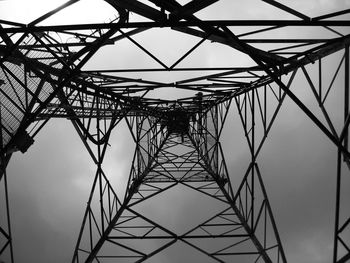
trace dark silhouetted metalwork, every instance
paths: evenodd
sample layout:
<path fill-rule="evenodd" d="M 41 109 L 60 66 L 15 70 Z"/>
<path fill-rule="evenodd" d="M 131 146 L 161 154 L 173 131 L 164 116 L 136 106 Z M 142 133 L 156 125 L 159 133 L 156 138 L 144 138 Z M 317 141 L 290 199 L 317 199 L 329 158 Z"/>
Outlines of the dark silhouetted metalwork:
<path fill-rule="evenodd" d="M 335 211 L 333 263 L 350 262 L 350 250 L 348 201 L 342 197 L 349 187 L 342 184 L 344 177 L 349 175 L 350 155 L 348 146 L 349 108 L 349 32 L 350 22 L 348 9 L 312 17 L 274 0 L 257 1 L 295 18 L 274 20 L 260 19 L 234 20 L 206 19 L 196 12 L 205 11 L 221 1 L 217 0 L 193 0 L 183 5 L 175 0 L 168 1 L 104 0 L 116 11 L 117 17 L 108 23 L 91 23 L 60 25 L 43 25 L 48 18 L 75 4 L 78 0 L 71 0 L 27 25 L 10 21 L 0 20 L 0 91 L 1 141 L 0 178 L 2 199 L 0 229 L 0 255 L 14 263 L 16 251 L 12 244 L 10 217 L 10 196 L 8 192 L 6 168 L 12 154 L 18 151 L 26 152 L 34 142 L 34 138 L 51 118 L 65 118 L 71 121 L 96 166 L 96 172 L 73 256 L 72 262 L 102 262 L 109 260 L 120 262 L 143 262 L 179 242 L 217 262 L 233 262 L 236 258 L 257 262 L 287 262 L 281 240 L 258 162 L 261 150 L 284 102 L 288 98 L 306 115 L 334 146 L 337 153 L 337 165 L 334 178 L 337 182 Z M 218 203 L 211 216 L 186 232 L 179 233 L 149 217 L 139 208 L 141 204 L 150 203 L 159 195 L 178 187 L 185 187 L 206 196 Z M 118 195 L 104 170 L 103 164 L 112 132 L 122 121 L 126 122 L 135 144 L 135 150 L 124 198 Z M 249 150 L 249 163 L 239 185 L 234 185 L 220 139 L 228 113 L 231 109 L 243 130 Z M 103 47 L 117 45 L 122 41 L 126 41 L 147 56 L 152 62 L 149 67 L 113 67 L 101 70 L 87 69 L 86 66 Z M 186 51 L 182 52 L 174 62 L 169 64 L 155 54 L 149 46 L 143 44 L 137 37 L 153 29 L 158 29 L 179 33 L 198 40 Z M 180 66 L 206 43 L 243 54 L 252 65 L 219 66 Z M 154 92 L 162 89 L 179 90 L 180 98 L 158 98 Z M 164 80 L 148 77 L 152 74 L 174 73 L 176 80 Z M 306 91 L 314 95 L 314 102 L 304 100 Z M 336 105 L 328 102 L 333 93 L 338 94 Z M 151 240 L 156 240 L 154 247 L 143 245 Z M 301 33 L 306 27 L 313 32 L 308 35 Z M 154 39 L 154 47 L 159 48 L 163 44 Z"/>

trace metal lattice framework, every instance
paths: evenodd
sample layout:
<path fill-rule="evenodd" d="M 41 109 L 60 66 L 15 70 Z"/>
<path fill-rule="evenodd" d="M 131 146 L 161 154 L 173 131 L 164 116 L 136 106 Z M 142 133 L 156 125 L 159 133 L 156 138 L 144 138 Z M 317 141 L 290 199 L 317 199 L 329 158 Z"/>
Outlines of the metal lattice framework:
<path fill-rule="evenodd" d="M 274 0 L 255 1 L 257 5 L 263 4 L 272 10 L 286 14 L 288 19 L 271 20 L 258 18 L 243 20 L 231 19 L 208 19 L 205 14 L 224 1 L 212 0 L 173 1 L 104 0 L 116 11 L 116 18 L 107 23 L 55 25 L 45 25 L 46 20 L 79 2 L 71 0 L 28 24 L 0 20 L 0 65 L 1 167 L 0 171 L 1 195 L 0 255 L 14 263 L 15 253 L 12 242 L 6 168 L 12 154 L 17 151 L 26 152 L 41 129 L 51 118 L 66 118 L 71 121 L 96 166 L 96 172 L 73 256 L 72 262 L 139 262 L 146 261 L 176 243 L 183 243 L 216 262 L 233 262 L 234 258 L 246 262 L 287 262 L 258 162 L 262 147 L 286 98 L 295 103 L 330 141 L 337 152 L 337 166 L 334 170 L 337 185 L 335 206 L 333 263 L 350 262 L 350 217 L 347 200 L 343 198 L 349 187 L 342 184 L 344 177 L 349 176 L 348 126 L 350 122 L 349 107 L 349 78 L 350 8 L 312 17 Z M 143 204 L 156 205 L 157 197 L 183 186 L 204 196 L 216 204 L 212 215 L 189 230 L 179 233 L 159 223 L 145 213 Z M 126 122 L 135 144 L 135 152 L 124 197 L 118 196 L 102 166 L 112 132 L 122 121 Z M 242 126 L 250 153 L 250 162 L 238 185 L 234 185 L 220 141 L 228 114 L 232 108 L 235 112 L 236 124 Z M 113 47 L 122 50 L 126 43 L 139 51 L 152 61 L 148 66 L 120 67 L 97 70 L 86 67 L 104 48 Z M 170 63 L 153 52 L 153 43 L 143 44 L 143 37 L 157 36 L 160 31 L 177 34 L 191 39 L 193 44 Z M 205 45 L 213 46 L 218 50 L 223 49 L 234 57 L 244 56 L 249 65 L 241 65 L 239 60 L 220 66 L 197 65 L 192 56 Z M 158 99 L 158 90 L 179 90 L 175 98 Z M 303 99 L 306 89 L 315 97 L 314 103 Z M 330 94 L 336 94 L 336 108 Z M 176 79 L 165 79 L 172 73 Z M 146 35 L 156 29 L 156 35 Z M 144 245 L 151 240 L 154 246 Z"/>

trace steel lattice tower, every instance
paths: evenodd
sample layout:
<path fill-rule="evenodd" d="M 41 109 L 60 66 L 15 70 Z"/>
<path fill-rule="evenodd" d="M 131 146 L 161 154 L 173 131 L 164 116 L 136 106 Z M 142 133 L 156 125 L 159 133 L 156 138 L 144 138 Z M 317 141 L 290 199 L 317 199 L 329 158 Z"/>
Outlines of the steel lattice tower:
<path fill-rule="evenodd" d="M 336 182 L 333 257 L 333 263 L 350 262 L 350 213 L 347 201 L 349 168 L 348 127 L 350 122 L 349 105 L 349 78 L 350 8 L 312 17 L 274 0 L 256 0 L 256 4 L 261 4 L 288 15 L 288 19 L 271 20 L 262 18 L 248 19 L 207 19 L 204 12 L 224 2 L 220 0 L 163 1 L 159 0 L 105 0 L 116 13 L 116 18 L 107 23 L 55 25 L 46 25 L 45 20 L 77 4 L 80 0 L 70 0 L 28 24 L 0 20 L 0 72 L 1 160 L 0 179 L 1 187 L 0 256 L 9 262 L 15 262 L 16 255 L 11 228 L 10 194 L 7 185 L 7 166 L 13 154 L 18 151 L 25 153 L 34 142 L 34 138 L 51 118 L 66 118 L 71 122 L 96 166 L 92 187 L 71 262 L 149 262 L 160 253 L 180 243 L 213 262 L 288 262 L 264 182 L 259 162 L 264 144 L 282 107 L 287 99 L 295 104 L 334 146 L 337 162 L 333 177 Z M 182 189 L 197 193 L 205 199 L 212 212 L 206 219 L 188 218 L 191 226 L 182 231 L 159 222 L 146 211 L 163 201 L 172 205 L 171 200 L 162 197 L 174 190 L 180 197 Z M 108 151 L 111 135 L 122 122 L 126 124 L 134 142 L 135 149 L 124 197 L 119 195 L 104 168 L 104 161 Z M 104 48 L 126 42 L 149 57 L 153 63 L 150 67 L 114 68 L 103 70 L 89 70 L 84 67 Z M 224 156 L 225 148 L 221 138 L 232 110 L 236 125 L 243 128 L 243 137 L 249 150 L 249 164 L 237 183 L 233 183 L 233 173 L 228 167 L 230 156 Z M 178 33 L 196 40 L 190 48 L 178 55 L 176 60 L 170 65 L 152 52 L 149 46 L 143 45 L 140 36 L 155 29 Z M 204 45 L 209 44 L 236 54 L 243 54 L 252 65 L 224 66 L 181 66 L 184 60 L 191 60 L 191 56 Z M 180 91 L 176 98 L 158 98 L 157 91 L 163 89 Z M 176 80 L 156 80 L 151 75 L 174 73 Z M 304 99 L 306 89 L 314 97 L 312 102 Z M 330 101 L 331 94 L 336 94 L 336 108 Z"/>

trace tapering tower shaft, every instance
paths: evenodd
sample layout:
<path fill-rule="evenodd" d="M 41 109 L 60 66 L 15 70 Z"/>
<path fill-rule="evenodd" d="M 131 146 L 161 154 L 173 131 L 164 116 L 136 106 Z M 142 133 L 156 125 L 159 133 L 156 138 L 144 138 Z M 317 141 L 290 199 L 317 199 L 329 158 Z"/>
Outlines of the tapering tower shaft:
<path fill-rule="evenodd" d="M 126 119 L 136 145 L 124 199 L 118 198 L 113 190 L 113 204 L 116 209 L 93 209 L 94 202 L 94 191 L 88 205 L 88 214 L 96 210 L 84 222 L 74 256 L 73 262 L 101 262 L 105 259 L 112 258 L 127 262 L 141 262 L 161 253 L 166 253 L 168 248 L 179 242 L 214 262 L 230 262 L 238 258 L 244 262 L 284 262 L 284 253 L 276 229 L 269 226 L 273 220 L 271 211 L 267 209 L 267 197 L 261 181 L 256 184 L 255 189 L 256 193 L 243 191 L 241 187 L 237 187 L 238 193 L 234 192 L 219 138 L 232 100 L 225 98 L 211 98 L 199 94 L 189 101 L 180 101 L 169 107 L 160 106 L 155 110 L 146 114 L 130 116 Z M 152 205 L 157 206 L 157 197 L 166 195 L 169 190 L 180 186 L 185 187 L 215 201 L 217 204 L 212 214 L 204 218 L 192 219 L 199 221 L 182 229 L 174 229 L 150 215 L 144 209 Z M 99 200 L 110 199 L 111 192 L 100 191 Z M 174 203 L 164 197 L 165 206 L 171 207 Z M 103 215 L 108 210 L 108 218 Z M 109 183 L 106 189 L 112 188 Z M 256 196 L 256 199 L 246 195 Z M 105 207 L 110 201 L 104 203 Z M 146 242 L 154 244 L 149 246 Z M 253 202 L 257 204 L 255 209 Z"/>

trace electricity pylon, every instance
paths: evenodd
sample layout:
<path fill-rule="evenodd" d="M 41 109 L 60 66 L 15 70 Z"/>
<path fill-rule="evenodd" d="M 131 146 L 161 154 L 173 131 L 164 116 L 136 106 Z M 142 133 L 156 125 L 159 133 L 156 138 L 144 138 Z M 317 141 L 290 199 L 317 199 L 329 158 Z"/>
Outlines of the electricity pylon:
<path fill-rule="evenodd" d="M 257 164 L 253 162 L 250 172 L 244 178 L 238 191 L 234 193 L 219 138 L 224 124 L 231 99 L 227 98 L 213 97 L 207 98 L 200 94 L 192 100 L 177 102 L 170 107 L 165 105 L 158 105 L 157 110 L 143 115 L 128 118 L 127 121 L 132 132 L 136 147 L 125 196 L 123 200 L 119 199 L 106 179 L 102 169 L 102 156 L 97 156 L 99 170 L 97 172 L 74 256 L 74 262 L 92 262 L 110 258 L 132 262 L 141 262 L 153 256 L 177 242 L 182 242 L 218 262 L 229 262 L 238 256 L 247 260 L 241 262 L 286 262 L 285 257 L 261 176 L 257 169 Z M 216 200 L 220 209 L 202 222 L 197 222 L 196 226 L 183 233 L 175 233 L 165 225 L 161 225 L 138 210 L 138 206 L 144 202 L 152 203 L 152 199 L 179 185 L 182 185 Z M 156 240 L 159 245 L 151 250 L 144 243 L 148 240 Z M 165 205 L 171 207 L 175 200 L 170 200 Z"/>
<path fill-rule="evenodd" d="M 0 20 L 0 131 L 1 135 L 0 182 L 1 205 L 0 228 L 0 257 L 14 263 L 15 255 L 11 226 L 10 196 L 7 184 L 7 165 L 15 151 L 27 152 L 34 138 L 51 118 L 66 118 L 71 121 L 96 166 L 94 180 L 73 256 L 73 262 L 132 262 L 151 261 L 160 254 L 180 244 L 215 262 L 287 262 L 285 254 L 264 183 L 259 160 L 265 142 L 286 99 L 294 103 L 336 149 L 337 163 L 335 170 L 336 194 L 332 259 L 334 263 L 341 263 L 350 261 L 350 217 L 346 195 L 349 191 L 348 182 L 349 151 L 348 147 L 349 107 L 349 43 L 349 8 L 312 17 L 274 0 L 254 1 L 258 5 L 264 5 L 295 18 L 270 20 L 265 17 L 242 20 L 233 18 L 210 20 L 204 14 L 221 1 L 213 0 L 193 0 L 183 4 L 178 1 L 105 0 L 118 15 L 107 23 L 88 23 L 61 25 L 44 25 L 47 19 L 76 4 L 80 0 L 71 0 L 26 25 L 12 21 Z M 108 151 L 111 134 L 122 121 L 126 122 L 135 144 L 135 152 L 124 197 L 119 196 L 104 170 L 104 159 Z M 174 228 L 149 214 L 147 207 L 171 206 L 177 204 L 166 196 L 176 190 L 180 197 L 184 188 L 206 199 L 213 211 L 205 218 L 188 218 L 188 227 Z M 224 157 L 225 148 L 220 142 L 229 111 L 234 111 L 235 125 L 242 127 L 249 152 L 248 165 L 243 175 L 238 176 L 240 183 L 232 181 L 238 179 L 228 167 L 229 156 Z M 89 70 L 85 67 L 101 49 L 110 47 L 123 48 L 123 40 L 139 50 L 154 62 L 148 67 L 133 67 Z M 164 30 L 197 39 L 186 51 L 182 51 L 170 65 L 152 52 L 149 46 L 136 37 L 154 29 Z M 208 42 L 212 45 L 249 58 L 250 65 L 200 66 L 181 66 L 197 51 Z M 159 98 L 152 92 L 163 89 L 178 90 L 191 95 L 172 99 Z M 175 81 L 153 78 L 146 74 L 180 73 L 185 73 Z M 305 98 L 305 91 L 310 93 L 314 101 Z"/>

